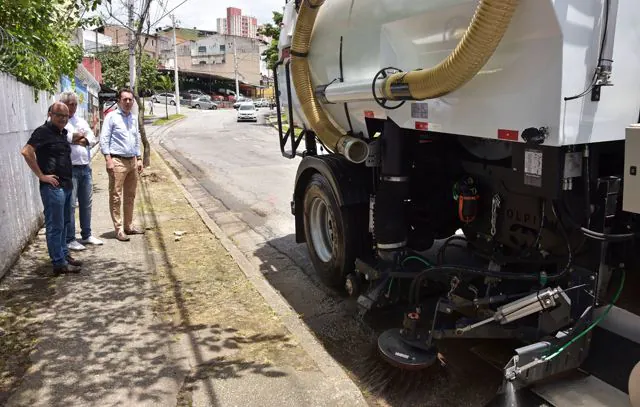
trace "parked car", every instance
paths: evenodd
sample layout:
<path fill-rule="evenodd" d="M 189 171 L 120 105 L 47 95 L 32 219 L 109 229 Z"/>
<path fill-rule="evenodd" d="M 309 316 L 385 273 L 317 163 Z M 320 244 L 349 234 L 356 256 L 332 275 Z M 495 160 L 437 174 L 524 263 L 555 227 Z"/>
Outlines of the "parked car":
<path fill-rule="evenodd" d="M 171 93 L 159 93 L 161 94 L 156 94 L 152 96 L 152 101 L 155 103 L 165 104 L 167 103 L 174 106 L 176 105 L 176 101 L 175 94 Z"/>
<path fill-rule="evenodd" d="M 258 99 L 255 103 L 256 106 L 259 107 L 268 107 L 270 106 L 270 102 L 267 99 L 263 98 L 262 99 Z"/>
<path fill-rule="evenodd" d="M 258 108 L 251 102 L 247 103 L 246 102 L 240 104 L 237 111 L 237 120 L 238 122 L 246 120 L 251 121 L 257 122 L 257 112 Z"/>
<path fill-rule="evenodd" d="M 191 100 L 190 105 L 191 103 L 191 108 L 200 109 L 205 109 L 216 110 L 218 107 L 217 103 L 213 102 L 210 96 L 205 95 Z"/>
<path fill-rule="evenodd" d="M 188 94 L 199 97 L 200 96 L 206 96 L 207 94 L 199 90 L 195 89 L 192 89 L 187 91 Z"/>
<path fill-rule="evenodd" d="M 103 106 L 103 117 L 107 117 L 105 116 L 112 111 L 116 110 L 118 108 L 117 101 L 113 100 L 109 101 L 106 101 Z"/>
<path fill-rule="evenodd" d="M 241 104 L 246 103 L 251 103 L 253 104 L 252 100 L 247 98 L 241 97 L 234 103 L 234 109 L 236 109 L 237 110 Z"/>

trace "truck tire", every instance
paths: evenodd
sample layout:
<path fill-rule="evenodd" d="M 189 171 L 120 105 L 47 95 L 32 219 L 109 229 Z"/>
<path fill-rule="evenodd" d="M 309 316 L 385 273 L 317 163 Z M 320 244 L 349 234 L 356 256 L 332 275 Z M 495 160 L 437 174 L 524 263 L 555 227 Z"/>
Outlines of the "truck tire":
<path fill-rule="evenodd" d="M 310 179 L 306 187 L 303 200 L 304 229 L 307 245 L 312 263 L 321 280 L 328 286 L 334 288 L 343 287 L 347 275 L 353 271 L 355 260 L 366 238 L 367 230 L 358 227 L 356 208 L 340 207 L 336 198 L 335 193 L 327 180 L 323 175 L 316 173 Z"/>

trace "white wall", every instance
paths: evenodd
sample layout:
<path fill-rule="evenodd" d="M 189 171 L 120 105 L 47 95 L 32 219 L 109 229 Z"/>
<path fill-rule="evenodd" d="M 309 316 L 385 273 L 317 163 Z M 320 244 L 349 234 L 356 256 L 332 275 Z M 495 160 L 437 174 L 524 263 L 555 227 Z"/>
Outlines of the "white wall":
<path fill-rule="evenodd" d="M 93 55 L 97 51 L 103 51 L 104 49 L 113 45 L 113 41 L 111 37 L 100 33 L 97 34 L 97 45 L 96 42 L 96 32 L 89 30 L 83 30 L 82 35 L 83 43 L 82 43 L 85 55 L 89 54 Z"/>
<path fill-rule="evenodd" d="M 20 151 L 34 130 L 45 122 L 48 106 L 54 101 L 54 97 L 44 92 L 39 92 L 39 101 L 35 102 L 33 89 L 17 81 L 14 77 L 0 72 L 0 143 L 0 190 L 3 196 L 0 200 L 0 277 L 6 273 L 30 239 L 40 227 L 43 217 L 38 182 L 21 155 Z"/>

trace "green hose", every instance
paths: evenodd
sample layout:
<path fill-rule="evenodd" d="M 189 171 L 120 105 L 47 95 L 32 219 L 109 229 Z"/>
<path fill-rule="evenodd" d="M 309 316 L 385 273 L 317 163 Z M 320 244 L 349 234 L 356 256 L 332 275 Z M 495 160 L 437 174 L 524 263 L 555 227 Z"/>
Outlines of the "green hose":
<path fill-rule="evenodd" d="M 407 261 L 412 260 L 416 260 L 421 262 L 424 264 L 428 267 L 433 267 L 433 264 L 432 264 L 428 261 L 427 260 L 417 256 L 409 256 L 404 259 L 403 258 L 402 264 L 404 265 Z"/>
<path fill-rule="evenodd" d="M 619 298 L 621 293 L 624 286 L 625 278 L 626 274 L 624 270 L 622 270 L 622 276 L 621 280 L 620 285 L 612 301 L 607 307 L 604 313 L 599 316 L 594 322 L 578 335 L 560 348 L 552 354 L 543 358 L 544 361 L 548 361 L 556 357 L 574 343 L 585 335 L 606 318 L 611 309 Z"/>

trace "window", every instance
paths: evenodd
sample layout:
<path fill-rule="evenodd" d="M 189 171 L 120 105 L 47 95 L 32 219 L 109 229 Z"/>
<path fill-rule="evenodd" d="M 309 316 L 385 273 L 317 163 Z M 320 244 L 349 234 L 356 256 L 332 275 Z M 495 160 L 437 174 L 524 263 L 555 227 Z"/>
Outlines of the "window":
<path fill-rule="evenodd" d="M 200 61 L 199 64 L 202 65 L 206 65 L 206 61 Z"/>
<path fill-rule="evenodd" d="M 226 46 L 224 45 L 220 45 L 220 50 L 221 52 L 225 52 L 226 50 Z"/>
<path fill-rule="evenodd" d="M 206 46 L 199 46 L 198 48 L 198 52 L 201 53 L 205 53 L 206 51 Z"/>

